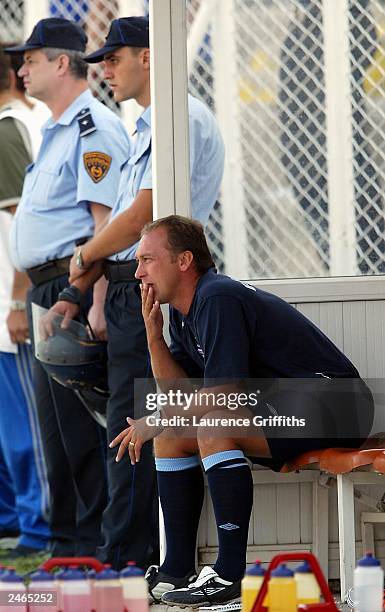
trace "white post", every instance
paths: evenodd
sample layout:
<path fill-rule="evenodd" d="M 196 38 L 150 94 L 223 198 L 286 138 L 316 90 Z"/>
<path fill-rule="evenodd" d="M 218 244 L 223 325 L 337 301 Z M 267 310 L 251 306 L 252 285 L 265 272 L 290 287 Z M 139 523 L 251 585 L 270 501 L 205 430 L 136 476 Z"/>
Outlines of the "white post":
<path fill-rule="evenodd" d="M 241 136 L 239 127 L 238 108 L 239 101 L 237 67 L 236 59 L 237 55 L 235 40 L 235 11 L 234 0 L 217 0 L 215 11 L 215 17 L 212 21 L 212 54 L 214 69 L 214 94 L 216 115 L 224 141 L 226 154 L 224 174 L 220 198 L 223 214 L 223 228 L 225 251 L 225 269 L 227 274 L 236 278 L 248 278 L 246 226 L 243 180 L 241 166 L 242 161 Z"/>
<path fill-rule="evenodd" d="M 153 215 L 157 218 L 176 213 L 190 217 L 189 131 L 187 97 L 186 13 L 185 0 L 150 0 L 150 40 L 151 62 L 151 100 L 153 195 Z"/>
<path fill-rule="evenodd" d="M 354 275 L 357 271 L 356 258 L 355 214 L 354 208 L 355 200 L 354 188 L 351 93 L 350 76 L 351 72 L 349 42 L 349 11 L 348 0 L 322 0 L 323 14 L 325 74 L 328 179 L 329 234 L 330 238 L 330 276 Z"/>
<path fill-rule="evenodd" d="M 39 20 L 49 17 L 49 0 L 26 0 L 24 4 L 25 9 L 24 28 L 24 32 L 25 38 L 29 37 L 34 27 Z"/>

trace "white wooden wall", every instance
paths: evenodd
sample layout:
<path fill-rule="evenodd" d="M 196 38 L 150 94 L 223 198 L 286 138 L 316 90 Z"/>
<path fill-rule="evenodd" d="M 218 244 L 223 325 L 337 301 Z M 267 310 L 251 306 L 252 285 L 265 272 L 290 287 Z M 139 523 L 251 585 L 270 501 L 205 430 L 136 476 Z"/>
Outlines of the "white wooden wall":
<path fill-rule="evenodd" d="M 374 392 L 385 379 L 385 277 L 368 278 L 320 279 L 300 281 L 255 282 L 257 286 L 277 294 L 286 299 L 316 324 L 341 348 L 357 367 L 362 377 L 377 380 L 373 388 Z M 312 485 L 309 479 L 319 477 L 318 471 L 296 474 L 277 474 L 254 466 L 254 496 L 254 503 L 249 532 L 248 563 L 257 558 L 267 561 L 278 552 L 294 550 L 312 550 Z M 200 564 L 214 563 L 217 552 L 217 539 L 215 522 L 211 502 L 207 495 L 198 538 L 198 558 Z M 329 494 L 329 579 L 339 578 L 338 555 L 338 530 L 335 489 L 331 487 Z M 375 525 L 376 552 L 385 565 L 385 525 Z M 361 554 L 360 512 L 373 510 L 356 500 L 355 508 L 357 543 L 357 555 Z M 385 431 L 384 401 L 379 398 L 373 431 Z M 383 486 L 358 486 L 359 490 L 379 499 L 385 492 L 385 477 Z"/>

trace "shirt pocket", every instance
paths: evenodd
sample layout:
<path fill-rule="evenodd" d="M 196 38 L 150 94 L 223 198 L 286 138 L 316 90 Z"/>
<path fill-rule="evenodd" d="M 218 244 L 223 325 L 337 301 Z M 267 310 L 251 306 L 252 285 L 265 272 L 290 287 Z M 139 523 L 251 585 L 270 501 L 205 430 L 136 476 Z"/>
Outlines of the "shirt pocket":
<path fill-rule="evenodd" d="M 30 207 L 34 209 L 50 209 L 60 207 L 60 191 L 58 188 L 59 179 L 61 172 L 61 167 L 55 168 L 35 168 L 29 189 L 29 193 L 28 198 Z"/>

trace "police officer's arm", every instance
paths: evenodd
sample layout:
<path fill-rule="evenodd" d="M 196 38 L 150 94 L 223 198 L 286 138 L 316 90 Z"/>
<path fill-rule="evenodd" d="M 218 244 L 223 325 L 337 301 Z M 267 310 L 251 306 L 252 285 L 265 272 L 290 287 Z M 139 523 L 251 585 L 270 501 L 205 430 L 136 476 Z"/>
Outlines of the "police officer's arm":
<path fill-rule="evenodd" d="M 125 249 L 139 240 L 141 230 L 146 223 L 152 220 L 152 189 L 144 189 L 139 191 L 131 206 L 118 215 L 99 233 L 84 245 L 81 249 L 82 256 L 85 268 L 97 261 L 101 260 Z M 70 271 L 70 282 L 73 283 L 75 279 L 83 275 L 86 270 L 80 270 L 77 266 L 74 257 L 71 262 Z"/>
<path fill-rule="evenodd" d="M 103 340 L 107 340 L 106 322 L 104 314 L 104 306 L 106 293 L 108 284 L 104 276 L 101 276 L 94 285 L 93 294 L 93 303 L 88 315 L 88 319 L 91 327 L 98 338 Z M 110 213 L 110 209 L 103 205 L 96 203 L 91 203 L 90 208 L 95 224 L 94 234 L 98 234 L 108 221 Z"/>

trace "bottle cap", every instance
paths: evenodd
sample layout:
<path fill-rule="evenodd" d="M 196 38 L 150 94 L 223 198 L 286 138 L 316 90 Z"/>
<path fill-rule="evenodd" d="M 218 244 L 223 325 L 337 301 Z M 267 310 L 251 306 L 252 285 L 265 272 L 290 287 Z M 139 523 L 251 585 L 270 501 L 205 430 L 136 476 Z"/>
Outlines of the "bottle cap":
<path fill-rule="evenodd" d="M 254 562 L 253 566 L 246 571 L 246 575 L 255 576 L 264 576 L 266 572 L 264 568 L 261 565 L 261 561 L 258 560 Z"/>
<path fill-rule="evenodd" d="M 72 580 L 85 580 L 85 572 L 77 567 L 78 566 L 69 566 L 69 567 L 61 578 L 63 580 L 69 581 Z"/>
<path fill-rule="evenodd" d="M 6 582 L 23 583 L 24 581 L 22 577 L 20 575 L 16 574 L 15 568 L 13 567 L 9 567 L 7 571 L 1 576 L 1 580 L 2 582 Z"/>
<path fill-rule="evenodd" d="M 141 569 L 137 567 L 134 561 L 130 561 L 127 563 L 127 567 L 122 570 L 121 569 L 120 576 L 122 578 L 128 578 L 133 577 L 142 576 L 145 574 L 144 573 Z"/>
<path fill-rule="evenodd" d="M 283 564 L 276 569 L 272 571 L 271 576 L 273 577 L 277 577 L 281 578 L 284 577 L 293 577 L 294 574 L 293 571 L 288 568 L 287 568 L 286 564 Z"/>
<path fill-rule="evenodd" d="M 112 567 L 110 566 L 105 568 L 99 572 L 97 572 L 95 576 L 95 580 L 115 580 L 119 578 L 119 572 L 116 571 L 110 568 Z"/>
<path fill-rule="evenodd" d="M 363 567 L 371 567 L 380 566 L 380 561 L 373 556 L 373 553 L 368 553 L 358 561 L 358 566 Z"/>
<path fill-rule="evenodd" d="M 30 580 L 35 582 L 42 581 L 52 581 L 54 580 L 54 576 L 53 574 L 41 569 L 40 569 L 31 574 L 30 576 Z"/>
<path fill-rule="evenodd" d="M 303 563 L 296 568 L 295 567 L 294 573 L 312 573 L 312 571 L 311 567 L 307 561 L 304 561 Z"/>

